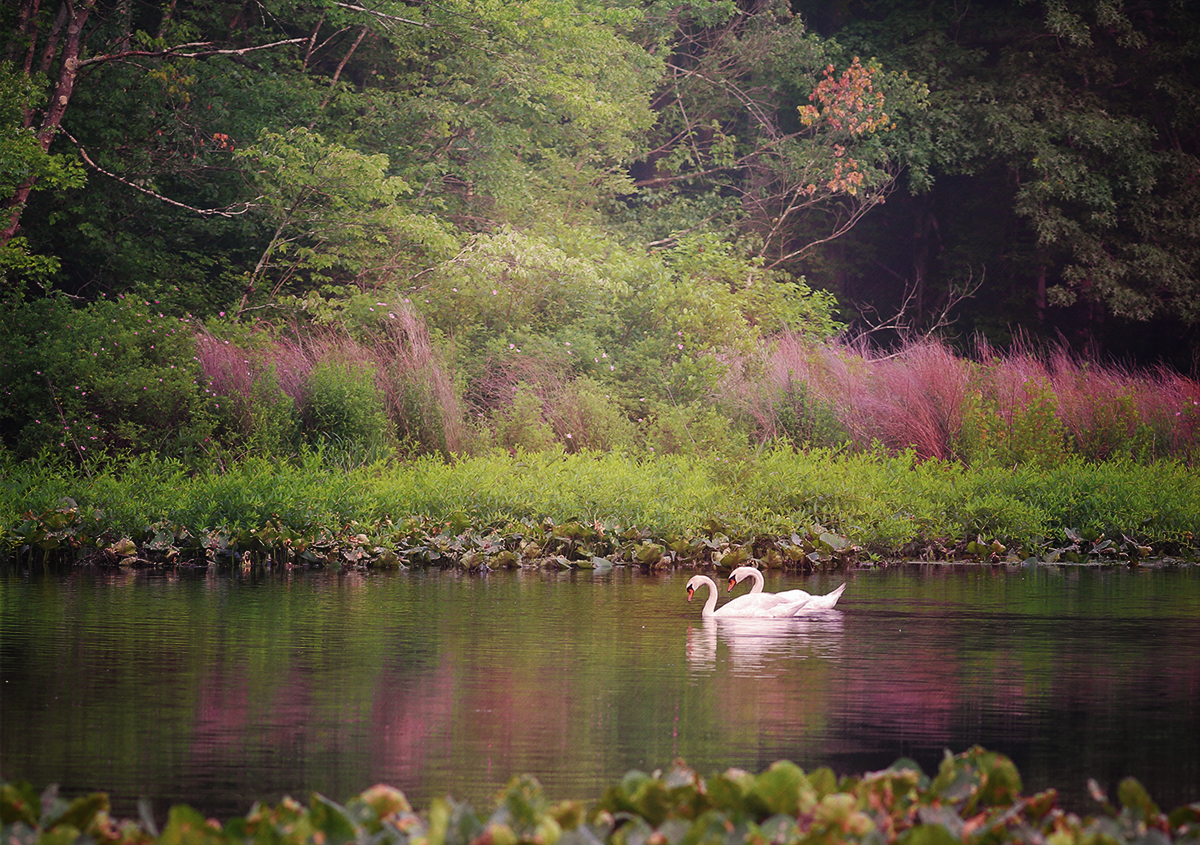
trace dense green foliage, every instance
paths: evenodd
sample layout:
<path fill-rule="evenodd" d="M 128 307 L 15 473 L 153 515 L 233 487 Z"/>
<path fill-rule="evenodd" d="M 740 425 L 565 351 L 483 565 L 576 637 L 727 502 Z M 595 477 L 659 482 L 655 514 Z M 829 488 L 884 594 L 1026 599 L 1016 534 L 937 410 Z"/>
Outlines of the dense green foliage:
<path fill-rule="evenodd" d="M 912 455 L 771 449 L 747 458 L 667 456 L 648 461 L 597 452 L 492 454 L 450 462 L 428 457 L 401 468 L 380 464 L 330 473 L 318 451 L 297 464 L 252 458 L 234 467 L 192 475 L 177 463 L 140 459 L 94 467 L 91 475 L 13 461 L 4 466 L 0 503 L 3 554 L 33 560 L 62 559 L 132 564 L 191 562 L 202 564 L 505 567 L 558 567 L 702 565 L 734 566 L 751 559 L 763 566 L 801 569 L 900 556 L 991 561 L 1127 561 L 1196 554 L 1195 526 L 1200 524 L 1200 485 L 1194 472 L 1177 463 L 1140 464 L 1116 460 L 1093 465 L 1073 458 L 1050 470 L 1033 465 L 967 468 L 954 462 L 919 461 Z"/>
<path fill-rule="evenodd" d="M 826 5 L 541 0 L 525 3 L 242 4 L 23 0 L 0 11 L 0 190 L 7 214 L 0 238 L 0 427 L 10 548 L 71 548 L 78 519 L 82 546 L 148 539 L 176 552 L 247 547 L 246 532 L 272 532 L 339 550 L 351 520 L 387 555 L 429 545 L 441 529 L 392 540 L 384 523 L 466 516 L 477 532 L 521 535 L 540 550 L 546 539 L 512 522 L 611 523 L 692 559 L 700 537 L 762 535 L 781 557 L 987 543 L 1046 552 L 1110 538 L 1122 548 L 1190 549 L 1192 498 L 1063 514 L 1027 472 L 1061 473 L 1082 502 L 1094 499 L 1098 475 L 1178 477 L 1187 491 L 1200 437 L 1200 386 L 1165 369 L 1130 371 L 1067 351 L 1105 327 L 1165 320 L 1176 330 L 1196 324 L 1196 90 L 1197 11 L 1180 1 L 1004 3 L 963 13 L 893 0 Z M 906 290 L 907 309 L 888 325 L 910 329 L 942 314 L 954 279 L 977 275 L 986 281 L 968 327 L 1007 342 L 1014 321 L 1033 334 L 1080 326 L 1059 348 L 978 343 L 968 358 L 925 339 L 887 350 L 832 342 L 844 328 L 835 292 L 856 321 L 889 305 L 879 283 Z M 686 507 L 662 508 L 651 494 L 610 501 L 593 489 L 576 501 L 496 496 L 525 466 L 594 461 L 603 473 L 654 478 Z M 452 481 L 478 497 L 452 508 L 348 483 L 402 486 L 435 465 L 450 473 L 470 465 L 502 467 L 507 479 Z M 354 504 L 286 493 L 189 501 L 189 491 L 246 484 L 267 466 L 278 476 L 342 474 L 325 489 L 353 491 Z M 744 483 L 782 461 L 788 486 L 763 499 Z M 181 495 L 148 500 L 125 489 L 134 477 L 149 488 L 170 477 Z M 821 461 L 863 479 L 851 494 L 838 474 L 792 475 Z M 960 493 L 923 498 L 925 479 L 941 475 Z M 904 483 L 875 484 L 878 467 L 899 467 Z M 729 492 L 709 499 L 702 478 L 719 479 Z M 634 557 L 611 538 L 597 556 Z"/>
<path fill-rule="evenodd" d="M 59 298 L 49 297 L 27 303 L 7 302 L 0 325 L 0 368 L 4 402 L 0 410 L 0 421 L 27 453 L 86 459 L 91 454 L 110 451 L 160 452 L 194 458 L 213 432 L 217 408 L 201 387 L 203 377 L 193 353 L 193 330 L 177 319 L 165 317 L 155 303 L 128 298 L 104 299 L 82 310 Z"/>
<path fill-rule="evenodd" d="M 415 812 L 403 793 L 380 783 L 341 805 L 315 793 L 307 806 L 287 797 L 279 805 L 255 804 L 245 817 L 222 821 L 207 819 L 186 805 L 174 806 L 161 833 L 150 818 L 140 823 L 113 819 L 103 792 L 67 801 L 53 787 L 40 796 L 25 782 L 0 785 L 0 834 L 11 845 L 44 845 L 81 839 L 114 845 L 272 843 L 386 843 L 390 845 L 523 845 L 579 845 L 609 842 L 613 845 L 772 842 L 788 845 L 839 845 L 843 843 L 926 845 L 1044 841 L 1062 845 L 1147 842 L 1194 843 L 1199 839 L 1200 804 L 1190 804 L 1164 814 L 1136 780 L 1124 779 L 1118 789 L 1119 809 L 1093 784 L 1098 813 L 1085 817 L 1059 809 L 1055 790 L 1023 796 L 1020 774 L 1008 758 L 977 747 L 952 757 L 948 752 L 932 780 L 912 761 L 899 760 L 886 770 L 839 778 L 826 767 L 807 773 L 793 763 L 780 761 L 758 774 L 732 769 L 703 778 L 680 762 L 667 773 L 630 772 L 589 810 L 576 799 L 551 803 L 533 777 L 515 777 L 497 797 L 495 809 L 485 815 L 451 797 L 435 800 L 425 812 Z"/>
<path fill-rule="evenodd" d="M 1126 351 L 1148 324 L 1163 342 L 1135 350 L 1188 363 L 1186 341 L 1197 320 L 1197 89 L 1194 60 L 1200 41 L 1200 12 L 1183 0 L 1003 2 L 965 11 L 902 0 L 859 0 L 842 4 L 551 0 L 513 4 L 385 2 L 368 7 L 326 0 L 305 5 L 218 2 L 182 9 L 167 1 L 20 2 L 0 11 L 0 277 L 9 291 L 62 291 L 88 300 L 173 293 L 169 314 L 208 320 L 223 312 L 278 327 L 311 313 L 300 304 L 315 296 L 340 305 L 355 291 L 419 304 L 470 371 L 489 366 L 480 345 L 518 342 L 518 334 L 561 343 L 586 327 L 600 346 L 631 340 L 599 331 L 612 318 L 653 356 L 640 330 L 668 335 L 705 325 L 696 350 L 738 326 L 706 318 L 740 308 L 742 319 L 768 330 L 815 315 L 817 333 L 829 327 L 828 301 L 811 299 L 800 274 L 835 293 L 856 319 L 907 304 L 899 324 L 933 322 L 967 278 L 984 281 L 962 327 L 1006 343 L 1010 326 Z M 709 296 L 724 283 L 727 303 Z"/>
<path fill-rule="evenodd" d="M 970 465 L 1058 467 L 1070 457 L 1194 463 L 1200 446 L 1200 384 L 1165 370 L 1134 372 L 1073 357 L 1062 350 L 997 352 L 982 346 L 974 358 L 961 358 L 940 342 L 913 343 L 892 353 L 811 338 L 794 328 L 833 330 L 822 298 L 795 285 L 740 286 L 731 282 L 752 266 L 731 257 L 719 243 L 690 242 L 637 266 L 647 273 L 619 286 L 611 269 L 545 250 L 537 272 L 520 272 L 513 232 L 458 260 L 466 267 L 504 263 L 513 270 L 491 290 L 464 274 L 431 291 L 424 304 L 358 295 L 337 303 L 315 296 L 302 302 L 309 322 L 273 332 L 219 319 L 202 329 L 194 319 L 167 317 L 162 300 L 121 297 L 78 309 L 59 297 L 8 302 L 0 332 L 1 445 L 18 456 L 91 467 L 121 456 L 155 454 L 194 469 L 229 466 L 256 454 L 296 460 L 305 447 L 319 447 L 330 465 L 353 466 L 397 456 L 485 454 L 489 451 L 606 451 L 624 455 L 707 454 L 740 461 L 767 446 L 903 452 Z M 764 333 L 769 314 L 794 330 Z"/>

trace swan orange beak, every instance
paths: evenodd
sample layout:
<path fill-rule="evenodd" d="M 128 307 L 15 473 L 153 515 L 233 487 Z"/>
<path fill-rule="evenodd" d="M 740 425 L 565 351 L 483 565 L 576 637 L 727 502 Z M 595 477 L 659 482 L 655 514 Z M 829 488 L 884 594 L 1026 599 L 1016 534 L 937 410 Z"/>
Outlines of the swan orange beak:
<path fill-rule="evenodd" d="M 737 582 L 732 576 L 729 578 L 727 592 L 733 590 Z"/>
<path fill-rule="evenodd" d="M 687 589 L 687 600 L 690 602 L 692 599 L 694 592 L 694 588 L 689 586 Z"/>

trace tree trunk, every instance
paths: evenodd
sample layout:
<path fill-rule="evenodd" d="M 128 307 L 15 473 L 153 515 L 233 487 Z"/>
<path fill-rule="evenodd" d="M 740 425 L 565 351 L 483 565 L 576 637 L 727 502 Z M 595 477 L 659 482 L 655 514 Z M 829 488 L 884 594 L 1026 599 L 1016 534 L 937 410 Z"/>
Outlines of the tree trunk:
<path fill-rule="evenodd" d="M 52 97 L 46 108 L 38 134 L 42 150 L 48 151 L 70 101 L 77 78 L 85 23 L 97 0 L 85 0 L 75 5 L 66 0 L 63 5 L 68 11 L 67 35 L 62 47 L 58 76 Z M 36 184 L 36 177 L 31 177 L 22 183 L 4 205 L 8 212 L 8 219 L 0 236 L 0 246 L 8 244 L 20 230 L 20 218 L 29 196 Z"/>
<path fill-rule="evenodd" d="M 1035 299 L 1038 326 L 1044 325 L 1045 320 L 1046 302 L 1046 264 L 1041 264 L 1038 268 Z"/>

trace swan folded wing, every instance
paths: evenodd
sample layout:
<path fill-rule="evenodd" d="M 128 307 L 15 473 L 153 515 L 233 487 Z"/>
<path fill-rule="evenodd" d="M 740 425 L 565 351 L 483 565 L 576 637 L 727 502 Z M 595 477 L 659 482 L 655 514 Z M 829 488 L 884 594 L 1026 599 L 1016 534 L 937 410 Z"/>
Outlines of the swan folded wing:
<path fill-rule="evenodd" d="M 844 592 L 847 586 L 845 582 L 834 590 L 827 594 L 816 596 L 812 596 L 809 601 L 799 606 L 796 613 L 800 614 L 817 611 L 833 609 Z"/>
<path fill-rule="evenodd" d="M 775 594 L 765 593 L 747 594 L 733 599 L 715 611 L 715 615 L 726 617 L 746 617 L 769 618 L 792 615 L 808 600 L 798 601 L 790 601 Z"/>
<path fill-rule="evenodd" d="M 814 596 L 802 591 L 795 591 L 803 594 L 801 598 L 788 597 L 787 593 L 772 594 L 768 593 L 750 594 L 733 600 L 716 612 L 720 616 L 752 616 L 762 618 L 780 618 L 805 615 L 833 609 L 844 592 L 846 587 L 845 582 L 829 594 Z M 723 612 L 743 599 L 757 599 L 757 602 L 748 602 L 736 611 Z"/>

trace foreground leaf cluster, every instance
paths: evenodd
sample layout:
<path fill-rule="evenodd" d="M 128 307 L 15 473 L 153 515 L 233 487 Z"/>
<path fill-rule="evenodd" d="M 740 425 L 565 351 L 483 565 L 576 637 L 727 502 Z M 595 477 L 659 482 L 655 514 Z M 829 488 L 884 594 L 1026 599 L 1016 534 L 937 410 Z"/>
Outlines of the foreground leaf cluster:
<path fill-rule="evenodd" d="M 1055 789 L 1024 796 L 1017 767 L 1002 755 L 977 747 L 958 755 L 947 754 L 932 780 L 913 762 L 901 759 L 886 770 L 838 779 L 827 767 L 809 773 L 784 760 L 756 775 L 735 768 L 704 779 L 680 761 L 668 772 L 631 772 L 607 790 L 589 814 L 580 801 L 549 802 L 535 778 L 516 776 L 498 797 L 495 809 L 485 816 L 451 798 L 436 799 L 426 812 L 415 812 L 401 791 L 377 784 L 342 805 L 314 793 L 307 807 L 288 797 L 275 806 L 256 803 L 245 816 L 222 824 L 182 805 L 172 808 L 161 832 L 147 813 L 140 823 L 113 819 L 106 794 L 96 793 L 67 802 L 52 787 L 39 796 L 27 783 L 0 785 L 0 838 L 9 845 L 45 845 L 89 841 L 104 845 L 228 845 L 251 842 L 278 845 L 526 845 L 739 845 L 838 845 L 842 843 L 924 845 L 1042 843 L 1049 845 L 1099 845 L 1200 843 L 1200 801 L 1163 814 L 1137 780 L 1127 779 L 1118 786 L 1119 808 L 1112 806 L 1094 782 L 1090 784 L 1100 812 L 1086 818 L 1059 808 Z"/>

